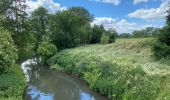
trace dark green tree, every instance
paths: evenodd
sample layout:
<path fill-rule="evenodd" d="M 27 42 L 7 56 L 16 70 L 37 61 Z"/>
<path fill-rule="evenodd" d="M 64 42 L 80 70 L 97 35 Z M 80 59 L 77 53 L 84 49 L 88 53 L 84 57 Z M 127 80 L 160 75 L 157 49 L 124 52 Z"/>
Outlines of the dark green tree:
<path fill-rule="evenodd" d="M 31 27 L 30 28 L 31 33 L 35 36 L 35 40 L 37 41 L 34 41 L 35 43 L 34 51 L 37 52 L 37 50 L 42 41 L 47 41 L 46 39 L 48 36 L 48 30 L 47 32 L 48 28 L 48 12 L 45 8 L 41 7 L 39 7 L 34 11 L 33 11 L 30 17 L 30 18 L 29 22 Z"/>
<path fill-rule="evenodd" d="M 102 35 L 105 31 L 104 26 L 102 25 L 94 25 L 92 29 L 92 38 L 90 43 L 94 44 L 95 43 L 100 43 L 100 40 Z"/>
<path fill-rule="evenodd" d="M 17 54 L 17 50 L 14 44 L 14 42 L 11 36 L 11 33 L 7 31 L 3 30 L 5 29 L 0 28 L 0 42 L 1 40 L 0 45 L 0 74 L 5 72 L 9 70 L 7 69 L 15 64 L 15 60 L 16 60 L 18 56 Z"/>
<path fill-rule="evenodd" d="M 132 36 L 132 34 L 128 33 L 122 33 L 118 35 L 118 38 L 131 38 Z"/>
<path fill-rule="evenodd" d="M 170 9 L 166 12 L 168 12 L 166 23 L 166 25 L 160 32 L 160 34 L 158 34 L 158 39 L 157 43 L 153 46 L 153 50 L 154 54 L 157 58 L 170 58 Z"/>
<path fill-rule="evenodd" d="M 12 33 L 12 37 L 16 46 L 17 46 L 19 55 L 19 61 L 26 59 L 25 56 L 27 52 L 26 51 L 28 47 L 27 47 L 30 41 L 29 39 L 30 35 L 28 31 L 27 17 L 27 13 L 25 11 L 27 7 L 25 3 L 26 0 L 1 0 L 0 3 L 0 13 L 1 19 L 0 17 L 1 21 L 0 24 L 4 29 L 8 30 Z"/>
<path fill-rule="evenodd" d="M 90 23 L 93 17 L 90 14 L 86 9 L 79 7 L 73 7 L 69 9 L 64 11 L 60 11 L 58 12 L 54 15 L 50 15 L 49 22 L 49 28 L 52 40 L 53 43 L 60 49 L 69 48 L 77 46 L 82 42 L 87 41 L 89 40 L 82 40 L 81 42 L 82 37 L 86 35 L 86 36 L 90 38 L 89 33 L 91 31 L 89 27 L 90 25 Z M 87 37 L 86 39 L 88 39 Z"/>

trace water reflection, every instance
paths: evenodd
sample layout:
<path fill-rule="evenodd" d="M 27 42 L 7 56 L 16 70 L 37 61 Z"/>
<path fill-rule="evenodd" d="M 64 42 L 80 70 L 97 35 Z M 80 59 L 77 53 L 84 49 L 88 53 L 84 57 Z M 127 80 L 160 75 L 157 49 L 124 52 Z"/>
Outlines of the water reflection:
<path fill-rule="evenodd" d="M 29 77 L 29 81 L 27 91 L 26 89 L 26 93 L 23 99 L 26 100 L 106 100 L 108 99 L 90 90 L 82 81 L 77 79 L 77 78 L 64 73 L 58 72 L 56 72 L 46 67 L 38 66 L 32 66 L 28 68 L 26 69 L 30 69 L 27 72 L 27 73 Z"/>

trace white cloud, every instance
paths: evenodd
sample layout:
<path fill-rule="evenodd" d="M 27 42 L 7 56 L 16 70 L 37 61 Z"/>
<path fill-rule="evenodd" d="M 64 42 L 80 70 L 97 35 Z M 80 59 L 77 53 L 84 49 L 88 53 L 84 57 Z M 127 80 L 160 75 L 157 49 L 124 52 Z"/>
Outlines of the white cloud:
<path fill-rule="evenodd" d="M 122 0 L 94 0 L 100 2 L 107 3 L 115 5 L 119 5 L 121 1 Z"/>
<path fill-rule="evenodd" d="M 57 11 L 58 10 L 63 10 L 67 8 L 65 7 L 61 7 L 61 5 L 60 4 L 55 2 L 52 0 L 35 0 L 37 1 L 30 0 L 26 0 L 26 4 L 30 7 L 25 11 L 28 13 L 32 12 L 33 11 L 39 7 L 39 6 L 43 6 L 44 7 L 51 13 L 53 13 Z"/>
<path fill-rule="evenodd" d="M 129 17 L 138 18 L 146 20 L 153 20 L 151 21 L 156 20 L 164 20 L 167 14 L 166 12 L 168 9 L 168 5 L 170 4 L 170 0 L 168 0 L 164 1 L 160 6 L 160 7 L 157 8 L 143 9 L 136 10 L 135 12 L 128 14 Z"/>
<path fill-rule="evenodd" d="M 97 19 L 96 17 L 92 23 L 92 25 L 96 24 L 97 25 L 102 25 L 100 24 L 104 25 L 105 29 L 108 29 L 113 28 L 119 33 L 131 33 L 135 30 L 140 30 L 150 26 L 154 26 L 152 25 L 147 24 L 149 25 L 143 25 L 132 22 L 130 22 L 124 19 L 120 20 L 115 19 L 111 18 L 103 17 L 97 17 Z M 155 25 L 154 27 L 156 27 Z"/>
<path fill-rule="evenodd" d="M 134 0 L 134 4 L 137 4 L 143 2 L 148 2 L 150 0 Z"/>

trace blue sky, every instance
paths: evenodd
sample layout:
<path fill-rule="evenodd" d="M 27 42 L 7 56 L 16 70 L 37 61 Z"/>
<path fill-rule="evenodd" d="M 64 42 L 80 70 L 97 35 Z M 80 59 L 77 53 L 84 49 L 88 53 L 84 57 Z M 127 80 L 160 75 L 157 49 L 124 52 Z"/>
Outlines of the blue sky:
<path fill-rule="evenodd" d="M 170 0 L 27 0 L 27 2 L 30 7 L 31 8 L 27 11 L 29 12 L 33 11 L 35 9 L 39 6 L 43 6 L 47 8 L 49 12 L 53 13 L 59 10 L 64 10 L 73 6 L 80 6 L 85 8 L 89 10 L 90 13 L 94 15 L 95 18 L 92 24 L 102 24 L 104 25 L 106 29 L 112 28 L 116 29 L 118 33 L 130 33 L 134 30 L 138 30 L 143 29 L 150 26 L 157 27 L 163 27 L 165 24 L 165 19 L 166 13 L 164 12 L 168 9 L 168 5 L 170 1 Z"/>

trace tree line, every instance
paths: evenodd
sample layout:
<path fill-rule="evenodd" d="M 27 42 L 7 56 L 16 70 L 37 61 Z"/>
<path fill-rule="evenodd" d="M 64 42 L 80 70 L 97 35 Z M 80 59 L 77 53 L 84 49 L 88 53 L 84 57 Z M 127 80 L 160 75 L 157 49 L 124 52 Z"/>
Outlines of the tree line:
<path fill-rule="evenodd" d="M 123 33 L 118 35 L 117 37 L 122 38 L 143 38 L 152 37 L 156 37 L 159 33 L 160 35 L 160 32 L 161 28 L 147 27 L 145 29 L 137 30 L 135 30 L 131 33 Z"/>
<path fill-rule="evenodd" d="M 10 37 L 12 38 L 14 46 L 16 47 L 18 56 L 17 62 L 21 62 L 29 58 L 40 56 L 46 61 L 47 60 L 45 59 L 50 57 L 59 50 L 63 50 L 63 49 L 75 47 L 80 45 L 89 44 L 104 43 L 102 44 L 111 43 L 115 41 L 115 37 L 116 31 L 114 30 L 107 30 L 102 26 L 104 25 L 96 25 L 92 26 L 91 23 L 94 19 L 94 16 L 86 9 L 82 7 L 72 7 L 62 11 L 56 11 L 58 12 L 51 14 L 53 13 L 48 12 L 48 10 L 43 7 L 39 7 L 29 14 L 26 13 L 26 9 L 30 8 L 26 5 L 26 0 L 5 0 L 0 2 L 0 25 L 2 32 L 7 33 L 5 32 L 10 33 Z"/>

